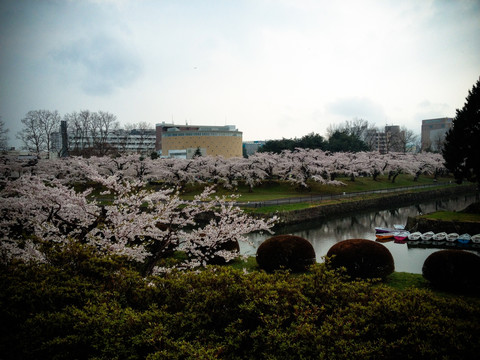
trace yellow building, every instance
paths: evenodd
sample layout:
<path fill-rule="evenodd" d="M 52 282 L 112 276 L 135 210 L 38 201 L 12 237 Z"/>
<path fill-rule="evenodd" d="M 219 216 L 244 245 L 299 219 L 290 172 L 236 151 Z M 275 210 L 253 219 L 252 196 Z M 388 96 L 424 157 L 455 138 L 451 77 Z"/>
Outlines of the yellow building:
<path fill-rule="evenodd" d="M 200 151 L 202 155 L 215 156 L 222 156 L 226 158 L 237 157 L 242 157 L 242 132 L 238 131 L 233 125 L 221 126 L 212 126 L 178 125 L 162 123 L 156 125 L 156 147 L 157 151 L 161 150 L 161 156 L 191 158 L 196 152 Z"/>

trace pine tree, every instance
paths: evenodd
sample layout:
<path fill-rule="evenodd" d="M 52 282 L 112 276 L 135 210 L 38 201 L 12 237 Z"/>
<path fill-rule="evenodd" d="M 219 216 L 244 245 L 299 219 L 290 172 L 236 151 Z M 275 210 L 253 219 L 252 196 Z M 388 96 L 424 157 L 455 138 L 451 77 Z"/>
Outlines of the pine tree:
<path fill-rule="evenodd" d="M 442 152 L 445 162 L 445 166 L 455 177 L 458 183 L 466 180 L 477 183 L 480 190 L 480 78 L 467 96 L 465 104 L 462 109 L 456 111 L 456 116 L 453 121 L 452 127 L 446 135 L 444 146 Z"/>
<path fill-rule="evenodd" d="M 193 158 L 200 157 L 202 156 L 202 153 L 199 147 L 197 147 L 197 148 L 194 154 L 193 153 Z"/>

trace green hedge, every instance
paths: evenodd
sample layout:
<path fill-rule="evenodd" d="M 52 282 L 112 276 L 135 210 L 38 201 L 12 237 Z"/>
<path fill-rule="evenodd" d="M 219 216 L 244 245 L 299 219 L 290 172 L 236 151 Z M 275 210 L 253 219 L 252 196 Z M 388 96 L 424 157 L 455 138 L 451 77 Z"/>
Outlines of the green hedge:
<path fill-rule="evenodd" d="M 315 265 L 308 274 L 291 274 L 287 272 L 266 273 L 261 271 L 247 274 L 229 267 L 208 268 L 201 272 L 172 273 L 149 279 L 142 278 L 136 270 L 123 265 L 121 259 L 101 260 L 76 249 L 62 259 L 58 259 L 56 266 L 29 266 L 18 264 L 1 267 L 0 320 L 0 352 L 2 359 L 283 359 L 366 359 L 377 358 L 474 359 L 480 351 L 480 299 L 441 298 L 425 290 L 411 289 L 400 291 L 366 281 L 345 281 L 341 274 L 326 269 L 323 263 Z"/>

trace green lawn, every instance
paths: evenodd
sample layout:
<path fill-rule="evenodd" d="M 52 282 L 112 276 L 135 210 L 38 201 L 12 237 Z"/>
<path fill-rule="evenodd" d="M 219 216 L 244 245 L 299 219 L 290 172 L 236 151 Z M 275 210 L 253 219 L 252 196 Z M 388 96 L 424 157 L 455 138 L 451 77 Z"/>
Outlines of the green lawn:
<path fill-rule="evenodd" d="M 358 177 L 353 182 L 348 178 L 338 178 L 337 180 L 344 182 L 345 186 L 340 186 L 326 185 L 313 182 L 309 182 L 310 190 L 300 190 L 294 186 L 284 181 L 271 181 L 254 188 L 252 192 L 245 184 L 240 184 L 236 189 L 232 190 L 224 189 L 220 184 L 216 190 L 218 195 L 228 195 L 232 194 L 241 195 L 238 201 L 247 202 L 272 200 L 296 197 L 307 197 L 318 195 L 333 195 L 340 194 L 344 192 L 349 193 L 402 187 L 423 185 L 427 184 L 430 185 L 435 183 L 433 177 L 422 176 L 415 182 L 412 175 L 401 174 L 396 179 L 394 184 L 386 177 L 380 177 L 375 181 L 370 177 Z M 182 194 L 182 198 L 189 200 L 202 191 L 202 187 L 201 186 L 187 187 Z M 452 177 L 444 177 L 437 179 L 439 183 L 454 181 Z"/>
<path fill-rule="evenodd" d="M 379 177 L 376 182 L 370 177 L 358 177 L 355 181 L 351 181 L 350 178 L 338 178 L 337 180 L 342 181 L 346 186 L 339 186 L 327 185 L 314 182 L 309 183 L 310 188 L 307 190 L 302 190 L 295 186 L 284 181 L 272 181 L 266 182 L 256 187 L 252 190 L 244 184 L 240 184 L 234 189 L 225 189 L 220 183 L 216 188 L 216 195 L 219 196 L 239 195 L 238 202 L 259 202 L 273 200 L 303 197 L 308 201 L 303 203 L 291 204 L 267 207 L 262 209 L 257 209 L 254 211 L 263 212 L 286 211 L 307 208 L 313 205 L 311 201 L 309 201 L 310 197 L 320 195 L 325 196 L 346 193 L 353 193 L 384 189 L 391 189 L 401 187 L 435 184 L 433 177 L 422 176 L 415 182 L 412 175 L 401 174 L 397 178 L 394 184 L 385 177 Z M 95 188 L 90 197 L 95 198 L 105 204 L 109 203 L 113 197 L 112 195 L 101 195 L 103 188 L 97 184 L 77 185 L 75 190 L 82 191 L 89 187 Z M 196 184 L 197 185 L 187 185 L 181 193 L 181 198 L 192 201 L 194 197 L 202 192 L 205 186 Z M 450 186 L 454 186 L 453 178 L 449 177 L 438 178 L 439 187 Z M 357 197 L 347 199 L 348 201 L 382 196 L 380 195 L 364 194 Z M 156 190 L 164 187 L 159 183 L 146 185 L 147 189 Z M 347 200 L 339 199 L 323 200 L 322 204 L 343 202 Z M 425 189 L 421 187 L 419 190 L 412 189 L 408 191 L 420 191 Z M 452 182 L 452 185 L 444 185 L 445 182 Z"/>

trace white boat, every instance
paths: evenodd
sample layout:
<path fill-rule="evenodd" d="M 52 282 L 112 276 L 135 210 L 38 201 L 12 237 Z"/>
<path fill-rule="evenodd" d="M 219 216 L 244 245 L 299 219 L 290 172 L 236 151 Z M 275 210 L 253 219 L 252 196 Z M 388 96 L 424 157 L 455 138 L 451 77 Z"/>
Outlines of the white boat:
<path fill-rule="evenodd" d="M 459 236 L 459 234 L 457 233 L 451 233 L 447 234 L 446 240 L 449 242 L 455 242 Z"/>
<path fill-rule="evenodd" d="M 408 240 L 411 241 L 418 241 L 421 237 L 421 232 L 413 232 L 408 235 Z"/>
<path fill-rule="evenodd" d="M 476 244 L 480 244 L 480 234 L 476 234 L 476 235 L 471 236 L 471 241 Z"/>
<path fill-rule="evenodd" d="M 460 235 L 457 239 L 458 242 L 462 244 L 468 244 L 471 240 L 471 236 L 467 233 Z"/>
<path fill-rule="evenodd" d="M 434 234 L 432 238 L 432 240 L 437 241 L 445 241 L 447 236 L 447 233 L 445 232 L 440 232 L 435 234 Z"/>
<path fill-rule="evenodd" d="M 393 224 L 393 228 L 383 227 L 375 227 L 375 233 L 392 233 L 398 231 L 402 231 L 406 228 L 405 227 L 404 225 L 395 224 L 394 226 Z"/>
<path fill-rule="evenodd" d="M 426 232 L 421 235 L 421 239 L 424 241 L 427 241 L 432 240 L 432 239 L 434 235 L 435 234 L 431 231 L 427 232 Z"/>

